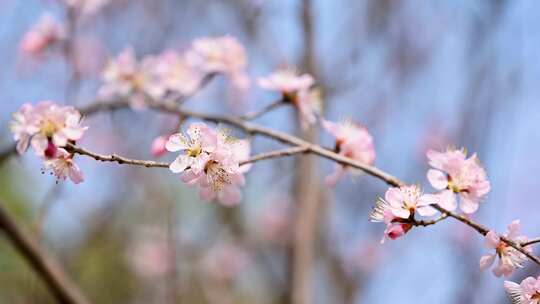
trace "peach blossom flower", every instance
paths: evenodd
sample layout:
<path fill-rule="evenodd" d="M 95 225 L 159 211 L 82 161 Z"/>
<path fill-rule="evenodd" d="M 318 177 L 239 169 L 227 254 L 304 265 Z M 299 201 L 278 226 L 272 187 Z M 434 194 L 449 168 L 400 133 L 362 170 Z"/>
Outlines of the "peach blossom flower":
<path fill-rule="evenodd" d="M 460 197 L 460 206 L 462 211 L 468 214 L 474 213 L 478 209 L 479 203 L 487 194 L 490 190 L 490 185 L 485 170 L 480 166 L 476 153 L 467 159 L 465 150 L 449 150 L 445 152 L 439 152 L 432 150 L 428 150 L 427 155 L 430 164 L 434 169 L 430 169 L 426 175 L 431 185 L 436 189 L 445 191 L 456 194 Z M 454 206 L 451 210 L 455 209 L 455 204 L 448 202 L 448 206 Z"/>
<path fill-rule="evenodd" d="M 36 58 L 42 56 L 47 50 L 61 42 L 65 37 L 65 28 L 59 23 L 49 14 L 44 14 L 38 21 L 23 37 L 20 44 L 20 51 L 25 55 Z"/>
<path fill-rule="evenodd" d="M 180 55 L 173 51 L 167 51 L 160 55 L 156 68 L 162 78 L 163 84 L 169 92 L 176 92 L 183 96 L 188 96 L 194 93 L 200 87 L 203 76 L 198 69 L 189 62 L 186 58 L 186 56 Z"/>
<path fill-rule="evenodd" d="M 166 147 L 168 151 L 185 151 L 185 154 L 179 156 L 170 166 L 170 170 L 174 173 L 182 173 L 181 180 L 189 186 L 198 186 L 201 198 L 206 201 L 212 201 L 216 200 L 227 206 L 233 206 L 241 201 L 241 193 L 239 187 L 243 186 L 245 182 L 244 173 L 251 168 L 249 164 L 240 166 L 240 162 L 249 158 L 250 148 L 248 141 L 235 139 L 229 136 L 225 132 L 212 130 L 204 124 L 192 124 L 188 130 L 188 137 L 181 134 L 176 134 L 170 137 Z"/>
<path fill-rule="evenodd" d="M 509 281 L 504 281 L 504 286 L 507 294 L 512 304 L 540 304 L 540 277 L 536 278 L 532 277 L 528 277 L 519 284 Z"/>
<path fill-rule="evenodd" d="M 28 104 L 23 105 L 20 110 L 13 115 L 14 119 L 11 124 L 11 129 L 14 134 L 14 138 L 17 142 L 18 153 L 22 153 L 27 149 L 29 141 L 38 156 L 48 156 L 44 153 L 49 149 L 56 147 L 65 147 L 69 141 L 76 141 L 80 139 L 87 128 L 80 125 L 81 115 L 77 110 L 69 106 L 61 107 L 50 101 L 41 101 L 35 107 Z"/>
<path fill-rule="evenodd" d="M 371 222 L 383 222 L 387 224 L 387 228 L 385 231 L 382 243 L 387 237 L 393 240 L 402 236 L 408 232 L 413 227 L 412 223 L 416 212 L 421 216 L 431 216 L 435 214 L 436 210 L 430 206 L 431 202 L 426 200 L 419 187 L 414 185 L 397 188 L 391 187 L 386 191 L 384 200 L 380 197 L 370 215 Z"/>
<path fill-rule="evenodd" d="M 199 68 L 204 74 L 221 73 L 227 75 L 235 86 L 241 89 L 248 89 L 250 80 L 245 71 L 247 64 L 247 58 L 245 49 L 235 38 L 228 36 L 220 37 L 207 37 L 194 40 L 192 44 L 192 48 L 186 53 L 186 58 L 190 64 Z"/>
<path fill-rule="evenodd" d="M 151 148 L 151 154 L 155 157 L 160 157 L 164 155 L 167 152 L 166 145 L 170 136 L 164 135 L 162 135 L 157 137 L 152 141 Z"/>
<path fill-rule="evenodd" d="M 490 267 L 498 256 L 499 260 L 498 266 L 493 269 L 493 274 L 498 277 L 502 275 L 506 277 L 510 276 L 516 268 L 522 268 L 524 262 L 528 259 L 525 255 L 501 240 L 499 236 L 493 231 L 489 231 L 485 238 L 485 246 L 490 249 L 494 249 L 495 253 L 481 257 L 479 264 L 482 271 Z M 523 236 L 518 236 L 520 228 L 520 221 L 515 219 L 508 227 L 508 233 L 504 235 L 506 237 L 517 242 L 527 241 L 527 238 Z M 524 249 L 528 250 L 530 249 L 526 248 Z"/>
<path fill-rule="evenodd" d="M 372 165 L 375 159 L 375 153 L 372 136 L 368 132 L 366 128 L 351 121 L 347 120 L 341 122 L 335 123 L 329 121 L 323 120 L 322 125 L 326 130 L 334 136 L 336 140 L 335 147 L 336 152 L 344 156 L 360 162 L 367 165 Z M 347 171 L 351 171 L 354 173 L 361 173 L 360 171 L 338 164 L 337 164 L 334 173 L 329 176 L 325 179 L 326 184 L 333 187 L 337 182 Z"/>
<path fill-rule="evenodd" d="M 73 155 L 69 153 L 63 148 L 58 148 L 55 153 L 53 157 L 49 158 L 44 161 L 44 167 L 48 170 L 52 170 L 52 172 L 57 178 L 57 180 L 65 180 L 68 176 L 72 182 L 78 184 L 84 181 L 84 177 L 82 172 L 78 166 L 74 163 L 73 159 Z"/>
<path fill-rule="evenodd" d="M 142 109 L 146 107 L 146 103 L 147 98 L 159 99 L 163 97 L 166 92 L 166 89 L 157 70 L 155 68 L 158 64 L 158 58 L 153 56 L 148 56 L 142 59 L 141 62 L 137 62 L 134 52 L 132 48 L 127 48 L 117 56 L 114 60 L 110 60 L 102 75 L 104 83 L 99 91 L 100 97 L 104 99 L 124 98 L 128 98 L 133 109 Z"/>
<path fill-rule="evenodd" d="M 317 89 L 312 89 L 314 82 L 314 80 L 312 76 L 308 74 L 298 75 L 297 72 L 291 69 L 281 69 L 268 76 L 258 80 L 259 86 L 264 89 L 281 93 L 285 102 L 289 102 L 296 107 L 298 114 L 300 123 L 303 129 L 307 129 L 308 127 L 316 122 L 317 115 L 320 111 L 321 98 L 320 93 Z"/>

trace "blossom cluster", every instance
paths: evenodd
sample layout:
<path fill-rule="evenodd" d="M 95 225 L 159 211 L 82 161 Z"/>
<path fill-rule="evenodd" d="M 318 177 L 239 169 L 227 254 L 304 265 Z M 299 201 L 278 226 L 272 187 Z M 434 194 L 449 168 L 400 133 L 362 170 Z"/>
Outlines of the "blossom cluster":
<path fill-rule="evenodd" d="M 18 111 L 13 114 L 13 120 L 10 126 L 14 138 L 17 142 L 17 150 L 19 154 L 22 154 L 31 146 L 37 156 L 41 157 L 44 161 L 45 168 L 52 170 L 53 174 L 59 179 L 65 179 L 68 177 L 75 183 L 79 183 L 83 181 L 83 175 L 79 168 L 73 161 L 73 155 L 66 150 L 68 143 L 73 143 L 82 138 L 87 128 L 81 125 L 81 115 L 77 110 L 70 106 L 60 106 L 50 101 L 41 101 L 35 105 L 25 104 Z"/>
<path fill-rule="evenodd" d="M 183 152 L 170 165 L 170 170 L 175 173 L 182 173 L 181 180 L 189 186 L 198 186 L 200 195 L 203 200 L 211 201 L 216 200 L 227 206 L 237 205 L 241 199 L 241 193 L 239 188 L 245 184 L 244 174 L 251 168 L 250 164 L 241 165 L 241 162 L 248 159 L 250 152 L 250 146 L 249 141 L 237 139 L 229 135 L 223 130 L 215 130 L 203 123 L 193 123 L 188 128 L 186 134 L 179 133 L 171 135 L 166 144 L 166 149 L 171 152 Z"/>
<path fill-rule="evenodd" d="M 505 281 L 504 285 L 507 293 L 512 304 L 540 304 L 540 277 L 536 278 L 532 277 L 528 277 L 519 284 L 509 281 Z"/>
<path fill-rule="evenodd" d="M 222 74 L 228 76 L 237 88 L 246 89 L 249 85 L 249 79 L 245 71 L 247 64 L 246 52 L 243 47 L 235 38 L 227 36 L 212 38 L 200 38 L 192 42 L 191 48 L 184 53 L 169 50 L 157 55 L 147 55 L 138 62 L 132 48 L 128 48 L 122 52 L 108 63 L 103 73 L 103 85 L 100 90 L 99 95 L 104 99 L 124 98 L 129 99 L 133 108 L 140 109 L 145 107 L 149 100 L 159 100 L 169 97 L 188 96 L 193 94 L 201 85 L 205 78 L 215 74 Z"/>
<path fill-rule="evenodd" d="M 448 149 L 445 153 L 428 149 L 427 156 L 431 168 L 427 173 L 427 178 L 433 188 L 440 191 L 433 194 L 422 194 L 419 186 L 405 186 L 398 188 L 389 188 L 385 199 L 379 199 L 371 215 L 371 220 L 377 222 L 384 222 L 388 225 L 385 233 L 386 237 L 393 239 L 403 236 L 417 223 L 414 217 L 415 210 L 421 216 L 431 216 L 438 212 L 431 205 L 437 205 L 448 211 L 454 211 L 457 207 L 457 197 L 459 197 L 461 210 L 467 214 L 474 213 L 478 208 L 480 201 L 490 192 L 490 185 L 485 171 L 481 166 L 475 154 L 467 159 L 465 150 Z M 394 193 L 404 193 L 399 196 Z M 395 210 L 402 210 L 401 214 Z"/>

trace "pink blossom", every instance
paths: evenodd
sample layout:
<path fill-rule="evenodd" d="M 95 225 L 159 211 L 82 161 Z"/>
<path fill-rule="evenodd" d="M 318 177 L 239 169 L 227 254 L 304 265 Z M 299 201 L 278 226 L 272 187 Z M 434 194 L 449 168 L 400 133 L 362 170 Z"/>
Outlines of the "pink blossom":
<path fill-rule="evenodd" d="M 296 107 L 298 114 L 300 123 L 303 129 L 307 129 L 308 127 L 316 122 L 317 115 L 320 111 L 321 98 L 320 93 L 317 89 L 311 89 L 314 83 L 314 80 L 312 76 L 308 74 L 298 75 L 293 69 L 281 69 L 266 77 L 260 78 L 258 82 L 260 87 L 267 90 L 279 92 L 283 95 L 283 100 L 292 104 Z"/>
<path fill-rule="evenodd" d="M 250 151 L 249 141 L 232 138 L 224 132 L 212 130 L 203 124 L 192 124 L 188 130 L 188 137 L 181 134 L 176 134 L 170 137 L 165 148 L 170 151 L 185 151 L 185 154 L 179 156 L 170 166 L 170 170 L 175 173 L 182 173 L 182 181 L 190 186 L 198 186 L 201 198 L 206 201 L 212 201 L 216 200 L 227 206 L 233 206 L 241 201 L 241 193 L 239 187 L 243 186 L 245 182 L 244 174 L 250 167 L 249 163 L 240 167 L 240 162 L 248 158 Z"/>
<path fill-rule="evenodd" d="M 390 188 L 386 191 L 384 199 L 380 198 L 370 214 L 370 220 L 373 222 L 383 222 L 387 224 L 387 228 L 385 231 L 385 236 L 381 242 L 384 242 L 385 238 L 389 238 L 393 240 L 402 236 L 408 232 L 413 227 L 412 223 L 416 212 L 421 216 L 431 216 L 435 214 L 436 210 L 430 206 L 431 202 L 425 198 L 419 187 L 414 185 L 397 188 Z"/>
<path fill-rule="evenodd" d="M 434 169 L 430 169 L 426 175 L 431 185 L 436 189 L 450 191 L 460 197 L 461 207 L 462 211 L 468 214 L 474 213 L 478 209 L 479 203 L 486 195 L 490 190 L 490 185 L 485 171 L 480 165 L 475 153 L 467 159 L 465 150 L 449 150 L 445 152 L 439 152 L 432 150 L 428 150 L 427 155 L 430 164 Z M 452 206 L 452 201 L 447 203 Z"/>
<path fill-rule="evenodd" d="M 295 99 L 298 92 L 303 91 L 308 91 L 314 84 L 314 80 L 311 75 L 307 74 L 298 75 L 296 71 L 292 69 L 288 68 L 286 69 L 281 69 L 266 77 L 261 78 L 257 81 L 260 87 L 267 90 L 279 92 L 287 98 L 291 99 Z"/>
<path fill-rule="evenodd" d="M 360 125 L 348 120 L 337 123 L 323 120 L 322 125 L 326 130 L 334 136 L 336 140 L 335 147 L 336 152 L 344 156 L 360 162 L 367 165 L 373 164 L 375 157 L 375 153 L 372 136 L 368 132 L 366 128 Z M 347 171 L 351 171 L 355 173 L 360 173 L 360 171 L 355 171 L 345 166 L 337 164 L 333 174 L 326 178 L 326 184 L 333 187 L 337 182 Z"/>
<path fill-rule="evenodd" d="M 137 62 L 134 52 L 132 48 L 127 48 L 114 59 L 109 61 L 102 75 L 104 83 L 100 89 L 99 94 L 103 99 L 124 98 L 128 98 L 133 109 L 142 109 L 146 107 L 147 102 L 147 98 L 159 99 L 163 97 L 166 91 L 158 70 L 155 69 L 158 64 L 158 58 L 153 56 L 148 56 L 142 59 L 141 62 Z"/>
<path fill-rule="evenodd" d="M 160 157 L 164 155 L 167 151 L 166 146 L 167 141 L 168 143 L 169 136 L 163 135 L 156 137 L 153 141 L 151 147 L 151 154 L 155 157 Z"/>
<path fill-rule="evenodd" d="M 64 149 L 58 148 L 55 152 L 53 157 L 49 158 L 44 161 L 44 167 L 48 170 L 52 170 L 52 172 L 57 178 L 57 180 L 65 180 L 68 176 L 72 182 L 78 184 L 84 181 L 84 177 L 82 172 L 78 166 L 74 163 L 73 159 L 73 155 L 69 153 Z"/>
<path fill-rule="evenodd" d="M 495 253 L 488 255 L 482 256 L 479 263 L 481 271 L 490 267 L 494 262 L 497 257 L 499 257 L 499 263 L 492 271 L 495 276 L 499 277 L 502 275 L 506 277 L 510 276 L 516 268 L 522 268 L 524 262 L 528 259 L 525 255 L 501 240 L 495 231 L 490 231 L 486 234 L 485 241 L 485 246 L 490 249 L 494 249 Z M 527 240 L 527 238 L 523 236 L 519 236 L 520 224 L 519 220 L 514 220 L 508 227 L 508 233 L 504 235 L 507 238 L 517 242 L 522 242 Z M 526 248 L 524 249 L 528 250 L 530 249 Z"/>
<path fill-rule="evenodd" d="M 519 284 L 509 281 L 504 281 L 504 286 L 507 294 L 512 304 L 540 304 L 540 277 L 536 278 L 532 277 L 528 277 Z"/>
<path fill-rule="evenodd" d="M 24 54 L 31 57 L 40 57 L 49 49 L 60 42 L 65 38 L 65 30 L 62 25 L 57 22 L 50 14 L 44 14 L 39 20 L 23 37 L 20 44 L 20 51 Z"/>
<path fill-rule="evenodd" d="M 234 37 L 227 36 L 213 38 L 207 37 L 194 40 L 192 44 L 192 48 L 186 53 L 186 57 L 189 63 L 194 66 L 199 68 L 203 72 L 207 74 L 216 73 L 222 73 L 228 76 L 236 87 L 241 89 L 245 89 L 249 87 L 249 78 L 245 71 L 247 64 L 247 58 L 245 49 Z"/>
<path fill-rule="evenodd" d="M 162 78 L 163 84 L 169 92 L 176 92 L 183 96 L 188 96 L 193 94 L 200 87 L 203 76 L 198 69 L 186 59 L 186 56 L 180 55 L 173 51 L 167 51 L 160 55 L 157 64 L 156 69 Z"/>
<path fill-rule="evenodd" d="M 14 139 L 18 141 L 17 145 L 19 153 L 23 153 L 27 149 L 29 141 L 38 156 L 48 156 L 44 153 L 51 148 L 50 143 L 56 147 L 65 147 L 69 141 L 76 141 L 80 139 L 87 128 L 80 125 L 81 115 L 77 110 L 69 106 L 59 106 L 50 101 L 41 101 L 35 106 L 27 104 L 23 105 L 20 110 L 13 115 L 14 119 L 11 124 L 11 129 L 14 134 Z"/>
<path fill-rule="evenodd" d="M 195 123 L 190 125 L 187 131 L 187 136 L 180 133 L 174 134 L 170 136 L 165 146 L 166 149 L 171 152 L 184 151 L 184 153 L 177 157 L 170 165 L 170 170 L 174 173 L 180 173 L 188 169 L 195 174 L 199 174 L 204 169 L 206 162 L 210 159 L 209 154 L 215 151 L 217 143 L 217 136 L 214 130 L 210 129 L 205 123 Z"/>

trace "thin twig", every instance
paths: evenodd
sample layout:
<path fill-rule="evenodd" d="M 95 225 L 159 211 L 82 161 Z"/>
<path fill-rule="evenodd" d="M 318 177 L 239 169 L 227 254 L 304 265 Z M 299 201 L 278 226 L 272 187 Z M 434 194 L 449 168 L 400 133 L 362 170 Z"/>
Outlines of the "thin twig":
<path fill-rule="evenodd" d="M 540 237 L 536 237 L 538 238 L 534 238 L 520 243 L 521 246 L 524 247 L 528 246 L 533 244 L 540 243 Z"/>
<path fill-rule="evenodd" d="M 27 234 L 17 225 L 15 221 L 4 208 L 3 202 L 0 202 L 0 228 L 12 244 L 21 254 L 36 272 L 39 277 L 43 280 L 59 303 L 68 304 L 87 304 L 89 303 L 74 284 L 69 280 L 57 262 L 45 254 L 38 244 L 31 236 Z"/>
<path fill-rule="evenodd" d="M 291 156 L 308 152 L 309 149 L 307 147 L 303 147 L 297 146 L 299 147 L 284 148 L 286 149 L 277 150 L 268 152 L 264 152 L 251 157 L 247 160 L 241 162 L 240 165 L 257 162 L 258 161 L 276 158 Z"/>
<path fill-rule="evenodd" d="M 146 167 L 149 168 L 153 167 L 164 168 L 168 168 L 169 164 L 164 162 L 160 162 L 148 160 L 143 160 L 131 159 L 116 155 L 117 154 L 104 155 L 89 151 L 85 149 L 76 146 L 72 144 L 68 144 L 67 148 L 70 152 L 82 155 L 88 156 L 98 161 L 109 162 L 115 162 L 119 164 L 126 164 Z"/>
<path fill-rule="evenodd" d="M 256 112 L 249 113 L 239 117 L 242 119 L 248 121 L 253 120 L 262 116 L 265 114 L 270 112 L 286 104 L 286 103 L 283 99 L 279 99 L 269 104 L 262 109 Z"/>

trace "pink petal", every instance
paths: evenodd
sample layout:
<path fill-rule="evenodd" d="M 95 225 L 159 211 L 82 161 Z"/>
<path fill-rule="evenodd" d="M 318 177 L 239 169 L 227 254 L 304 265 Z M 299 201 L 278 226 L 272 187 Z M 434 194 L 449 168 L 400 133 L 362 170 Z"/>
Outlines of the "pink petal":
<path fill-rule="evenodd" d="M 238 204 L 241 200 L 242 196 L 241 192 L 237 187 L 233 186 L 226 186 L 219 194 L 219 200 L 223 205 L 228 206 L 233 206 Z"/>
<path fill-rule="evenodd" d="M 401 190 L 398 188 L 392 187 L 387 190 L 385 194 L 385 200 L 391 205 L 397 206 L 401 206 L 404 199 Z"/>
<path fill-rule="evenodd" d="M 461 203 L 460 207 L 463 212 L 467 214 L 471 214 L 475 212 L 478 208 L 479 206 L 478 202 L 462 196 L 461 199 Z"/>
<path fill-rule="evenodd" d="M 484 255 L 486 256 L 482 256 L 479 262 L 479 266 L 481 270 L 484 270 L 490 267 L 493 263 L 495 259 L 495 255 Z"/>
<path fill-rule="evenodd" d="M 69 169 L 69 170 L 68 174 L 70 179 L 76 184 L 78 184 L 84 181 L 84 177 L 82 172 L 79 167 L 75 164 L 72 164 Z"/>
<path fill-rule="evenodd" d="M 427 176 L 428 180 L 433 187 L 438 190 L 442 190 L 447 188 L 448 184 L 448 180 L 446 174 L 441 171 L 432 169 L 430 169 L 427 174 Z"/>
<path fill-rule="evenodd" d="M 450 190 L 446 190 L 444 191 L 443 191 L 438 194 L 439 198 L 439 202 L 438 205 L 447 210 L 451 211 L 455 210 L 457 206 L 456 197 L 452 191 Z"/>
<path fill-rule="evenodd" d="M 488 248 L 492 249 L 496 249 L 498 246 L 500 242 L 500 239 L 496 232 L 492 231 L 490 231 L 486 234 L 485 241 L 485 246 Z"/>
<path fill-rule="evenodd" d="M 170 136 L 165 146 L 166 149 L 170 152 L 174 152 L 182 150 L 185 150 L 189 148 L 188 144 L 188 140 L 182 134 L 178 133 Z"/>
<path fill-rule="evenodd" d="M 334 187 L 337 183 L 346 173 L 346 172 L 345 168 L 341 165 L 336 165 L 336 167 L 333 173 L 329 175 L 325 178 L 325 185 L 329 187 Z"/>
<path fill-rule="evenodd" d="M 35 151 L 38 156 L 43 156 L 45 150 L 47 149 L 48 145 L 48 140 L 44 135 L 38 134 L 32 138 L 31 143 L 32 147 Z"/>
<path fill-rule="evenodd" d="M 182 155 L 180 156 L 179 156 L 170 164 L 169 169 L 174 173 L 179 173 L 184 171 L 191 163 L 191 157 L 190 157 L 186 155 Z"/>
<path fill-rule="evenodd" d="M 420 216 L 431 216 L 435 215 L 438 211 L 434 208 L 430 206 L 422 206 L 417 208 L 417 211 Z"/>

